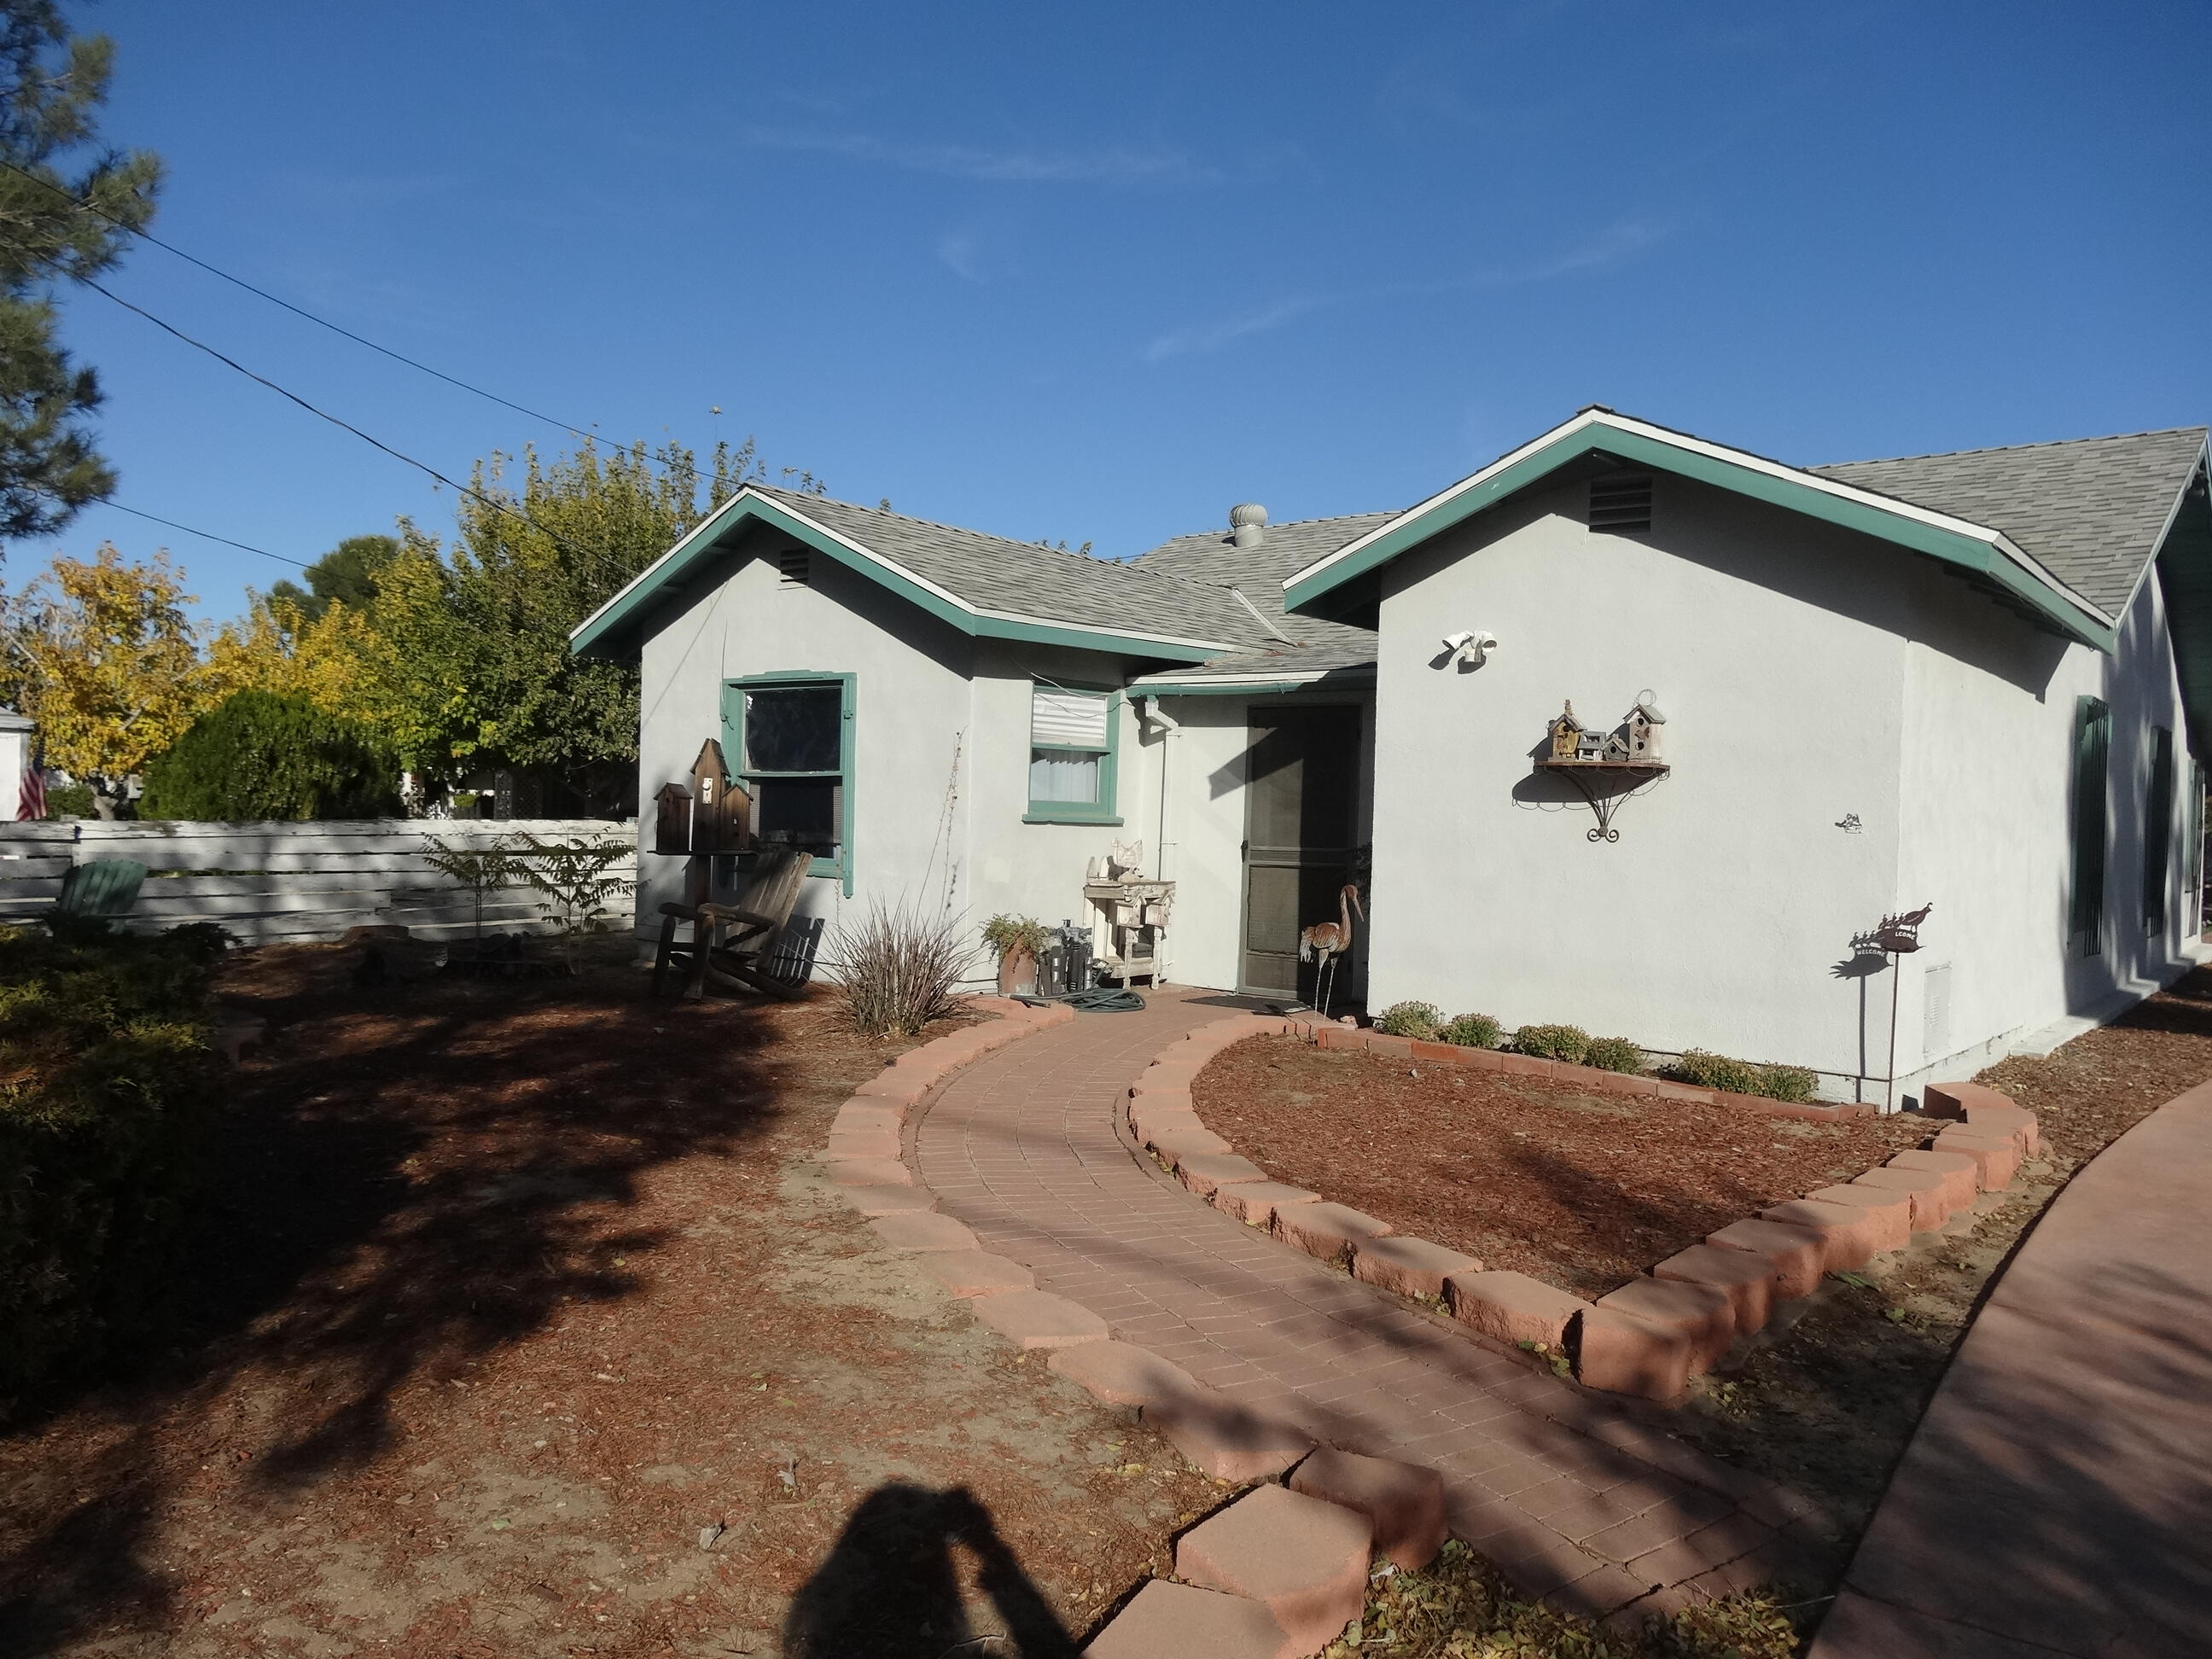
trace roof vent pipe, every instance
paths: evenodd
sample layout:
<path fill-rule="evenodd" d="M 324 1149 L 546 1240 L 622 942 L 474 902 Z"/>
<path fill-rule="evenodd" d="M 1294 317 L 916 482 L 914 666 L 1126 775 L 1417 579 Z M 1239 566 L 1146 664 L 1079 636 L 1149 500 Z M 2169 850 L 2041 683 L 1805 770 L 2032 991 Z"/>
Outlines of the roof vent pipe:
<path fill-rule="evenodd" d="M 1268 514 L 1264 507 L 1255 502 L 1233 506 L 1230 513 L 1231 538 L 1236 547 L 1243 548 L 1259 545 L 1264 539 Z"/>

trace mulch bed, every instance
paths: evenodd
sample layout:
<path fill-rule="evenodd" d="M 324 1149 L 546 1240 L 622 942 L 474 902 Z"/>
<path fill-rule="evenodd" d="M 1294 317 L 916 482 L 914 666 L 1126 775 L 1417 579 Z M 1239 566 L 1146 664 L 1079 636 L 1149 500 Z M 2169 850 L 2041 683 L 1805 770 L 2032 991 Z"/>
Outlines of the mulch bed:
<path fill-rule="evenodd" d="M 270 1023 L 270 1048 L 240 1066 L 204 1224 L 179 1259 L 173 1323 L 70 1396 L 21 1411 L 0 1443 L 0 1652 L 112 1655 L 375 1652 L 486 1659 L 514 1654 L 940 1654 L 1008 1627 L 1035 1653 L 1061 1652 L 1169 1556 L 1171 1529 L 1231 1496 L 1133 1425 L 1009 1350 L 874 1237 L 830 1188 L 813 1154 L 848 1090 L 908 1045 L 862 1042 L 827 1004 L 648 1003 L 639 972 L 605 967 L 578 981 L 356 985 L 357 954 L 328 946 L 242 952 L 228 968 L 228 998 Z"/>
<path fill-rule="evenodd" d="M 1862 1118 L 1827 1124 L 1651 1096 L 1597 1095 L 1553 1079 L 1410 1064 L 1357 1051 L 1322 1049 L 1291 1036 L 1253 1037 L 1224 1052 L 1201 1073 L 1191 1091 L 1201 1120 L 1271 1176 L 1387 1220 L 1395 1228 L 1594 1299 L 1720 1228 L 1822 1186 L 1849 1180 L 1930 1133 L 1919 1118 Z"/>

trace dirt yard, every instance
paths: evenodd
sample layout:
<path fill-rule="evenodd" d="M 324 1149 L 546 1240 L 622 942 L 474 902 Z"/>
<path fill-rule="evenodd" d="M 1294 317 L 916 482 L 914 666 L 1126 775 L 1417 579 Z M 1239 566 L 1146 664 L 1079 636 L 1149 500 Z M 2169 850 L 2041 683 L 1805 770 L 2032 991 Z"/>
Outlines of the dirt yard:
<path fill-rule="evenodd" d="M 829 1005 L 647 1004 L 641 975 L 625 966 L 557 983 L 355 986 L 352 956 L 333 946 L 243 952 L 228 969 L 227 995 L 270 1022 L 269 1047 L 241 1065 L 211 1207 L 179 1265 L 173 1324 L 93 1389 L 14 1420 L 0 1443 L 0 1652 L 47 1655 L 848 1655 L 990 1651 L 978 1637 L 1012 1629 L 1030 1654 L 1070 1653 L 1109 1606 L 1167 1563 L 1170 1531 L 1231 1496 L 1125 1420 L 1014 1353 L 872 1236 L 826 1183 L 811 1156 L 848 1090 L 897 1052 L 844 1032 Z"/>
<path fill-rule="evenodd" d="M 1322 1049 L 1295 1037 L 1258 1037 L 1229 1048 L 1203 1070 L 1191 1092 L 1201 1120 L 1273 1176 L 1383 1218 L 1397 1228 L 1591 1298 L 1613 1290 L 1666 1256 L 1774 1203 L 1860 1174 L 1929 1133 L 1919 1121 L 1864 1118 L 1829 1124 L 1655 1097 L 1595 1094 L 1550 1079 L 1390 1060 L 1360 1051 Z"/>

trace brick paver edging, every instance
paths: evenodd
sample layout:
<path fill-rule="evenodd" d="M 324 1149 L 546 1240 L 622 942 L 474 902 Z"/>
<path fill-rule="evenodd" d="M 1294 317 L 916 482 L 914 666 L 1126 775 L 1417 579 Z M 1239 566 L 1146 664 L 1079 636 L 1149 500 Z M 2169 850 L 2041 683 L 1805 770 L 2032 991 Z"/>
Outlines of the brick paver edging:
<path fill-rule="evenodd" d="M 1765 1328 L 1778 1301 L 1810 1295 L 1826 1273 L 1852 1271 L 1972 1206 L 1980 1193 L 2002 1189 L 2038 1143 L 2035 1116 L 1998 1092 L 1972 1083 L 1929 1085 L 1924 1095 L 1933 1112 L 1965 1120 L 1881 1167 L 1723 1228 L 1593 1303 L 1426 1240 L 1399 1234 L 1385 1221 L 1270 1178 L 1196 1115 L 1190 1088 L 1203 1067 L 1226 1048 L 1258 1034 L 1304 1034 L 1326 1047 L 1358 1048 L 1391 1058 L 1465 1065 L 1600 1080 L 1618 1091 L 1650 1079 L 1298 1019 L 1248 1017 L 1211 1022 L 1165 1045 L 1128 1091 L 1126 1110 L 1132 1135 L 1194 1193 L 1221 1210 L 1389 1292 L 1447 1305 L 1455 1317 L 1481 1336 L 1565 1358 L 1585 1386 L 1666 1402 L 1722 1360 L 1736 1340 Z M 1674 1097 L 1727 1101 L 1784 1115 L 1812 1115 L 1790 1103 L 1662 1085 Z"/>
<path fill-rule="evenodd" d="M 1177 1540 L 1175 1582 L 1156 1580 L 1144 1587 L 1085 1649 L 1095 1659 L 1297 1659 L 1316 1652 L 1362 1613 L 1373 1556 L 1413 1571 L 1432 1560 L 1446 1538 L 1444 1481 L 1431 1468 L 1322 1447 L 1310 1437 L 1246 1411 L 1147 1349 L 1108 1340 L 1106 1322 L 1076 1302 L 1036 1290 L 1029 1268 L 981 1249 L 971 1230 L 935 1210 L 936 1197 L 915 1182 L 900 1151 L 910 1118 L 952 1074 L 987 1054 L 1075 1016 L 1064 1004 L 1038 1007 L 1000 998 L 971 998 L 970 1006 L 998 1017 L 908 1051 L 840 1108 L 823 1152 L 831 1180 L 890 1247 L 910 1253 L 980 1319 L 1024 1349 L 1049 1350 L 1048 1365 L 1107 1403 L 1134 1407 L 1195 1465 L 1220 1479 L 1263 1483 Z"/>

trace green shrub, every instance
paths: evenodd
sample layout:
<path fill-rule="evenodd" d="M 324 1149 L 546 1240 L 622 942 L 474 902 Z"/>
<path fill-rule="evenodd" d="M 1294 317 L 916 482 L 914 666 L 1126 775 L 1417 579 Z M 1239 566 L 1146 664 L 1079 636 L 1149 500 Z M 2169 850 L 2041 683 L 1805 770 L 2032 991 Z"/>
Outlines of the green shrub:
<path fill-rule="evenodd" d="M 149 938 L 64 924 L 54 933 L 0 927 L 0 1408 L 97 1356 L 105 1343 L 133 1332 L 161 1291 L 173 1245 L 203 1179 L 202 1158 L 220 1100 L 205 1036 L 208 964 L 224 948 L 221 931 L 204 924 Z"/>
<path fill-rule="evenodd" d="M 1376 1029 L 1387 1035 L 1423 1040 L 1434 1039 L 1443 1021 L 1441 1012 L 1432 1005 L 1419 1001 L 1402 1001 L 1389 1006 L 1376 1022 Z"/>
<path fill-rule="evenodd" d="M 74 818 L 93 818 L 97 815 L 90 785 L 82 783 L 50 786 L 46 792 L 46 815 L 49 819 Z"/>
<path fill-rule="evenodd" d="M 363 726 L 323 711 L 302 698 L 251 690 L 237 693 L 194 723 L 167 752 L 149 764 L 139 810 L 141 817 L 216 821 L 304 820 L 390 817 L 399 812 L 398 762 Z"/>
<path fill-rule="evenodd" d="M 1817 1084 L 1817 1075 L 1810 1069 L 1786 1065 L 1771 1064 L 1758 1067 L 1758 1085 L 1753 1092 L 1781 1102 L 1802 1103 L 1812 1100 Z"/>
<path fill-rule="evenodd" d="M 1698 1086 L 1728 1092 L 1751 1094 L 1759 1092 L 1759 1069 L 1749 1063 L 1698 1049 L 1684 1052 L 1673 1068 L 1680 1079 Z"/>
<path fill-rule="evenodd" d="M 1586 1031 L 1571 1025 L 1527 1025 L 1516 1030 L 1510 1047 L 1520 1054 L 1575 1063 L 1583 1063 L 1591 1042 Z"/>
<path fill-rule="evenodd" d="M 1644 1057 L 1640 1045 L 1627 1038 L 1592 1039 L 1588 1044 L 1583 1063 L 1592 1067 L 1614 1073 L 1638 1073 L 1643 1070 Z"/>
<path fill-rule="evenodd" d="M 1486 1014 L 1468 1013 L 1455 1017 L 1438 1034 L 1442 1041 L 1459 1046 L 1485 1048 L 1494 1048 L 1502 1038 L 1503 1028 L 1498 1020 Z"/>

